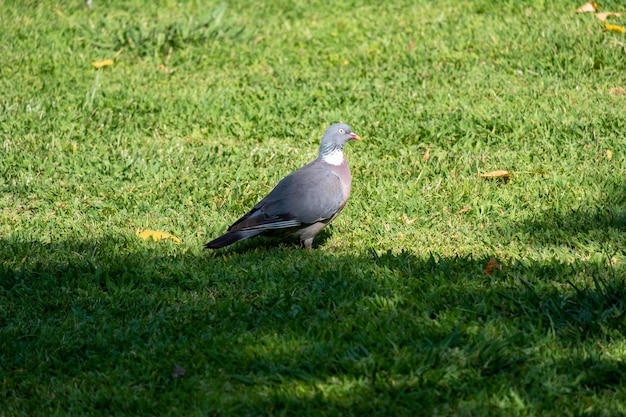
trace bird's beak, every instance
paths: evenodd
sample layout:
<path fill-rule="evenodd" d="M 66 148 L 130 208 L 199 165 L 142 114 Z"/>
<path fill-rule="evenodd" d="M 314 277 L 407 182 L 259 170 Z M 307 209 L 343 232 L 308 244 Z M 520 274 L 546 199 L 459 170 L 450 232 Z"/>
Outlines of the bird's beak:
<path fill-rule="evenodd" d="M 361 140 L 360 136 L 355 133 L 350 133 L 350 138 L 354 140 Z"/>

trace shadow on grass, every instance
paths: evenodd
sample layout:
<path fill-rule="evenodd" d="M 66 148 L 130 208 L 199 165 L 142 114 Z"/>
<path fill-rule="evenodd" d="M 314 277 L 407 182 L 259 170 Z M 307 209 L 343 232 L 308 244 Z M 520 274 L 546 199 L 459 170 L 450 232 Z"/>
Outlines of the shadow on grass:
<path fill-rule="evenodd" d="M 591 210 L 582 210 L 574 211 L 568 215 L 562 215 L 551 213 L 539 213 L 532 219 L 518 225 L 514 230 L 524 233 L 534 245 L 551 245 L 558 244 L 571 245 L 578 241 L 588 243 L 592 242 L 601 245 L 608 241 L 615 240 L 612 234 L 617 235 L 626 233 L 626 203 L 622 208 L 616 207 Z"/>
<path fill-rule="evenodd" d="M 523 232 L 534 245 L 571 244 L 576 241 L 591 242 L 598 244 L 602 244 L 608 241 L 624 241 L 620 237 L 626 232 L 626 183 L 623 178 L 616 178 L 598 186 L 603 191 L 604 199 L 594 204 L 583 204 L 578 208 L 567 213 L 547 210 L 537 213 L 532 219 L 521 222 L 513 227 L 514 232 Z"/>
<path fill-rule="evenodd" d="M 421 260 L 410 253 L 372 252 L 353 257 L 334 256 L 320 250 L 309 253 L 289 247 L 247 248 L 241 253 L 190 254 L 173 245 L 144 244 L 122 237 L 105 237 L 96 241 L 59 241 L 48 244 L 4 239 L 0 244 L 0 312 L 2 371 L 2 395 L 10 413 L 19 411 L 30 415 L 76 413 L 180 414 L 189 413 L 253 415 L 266 414 L 364 413 L 413 414 L 417 408 L 428 415 L 461 409 L 509 413 L 517 401 L 536 411 L 573 409 L 623 396 L 625 364 L 607 349 L 626 331 L 624 268 L 599 262 L 559 263 L 514 262 L 489 277 L 482 274 L 487 259 L 429 257 Z"/>

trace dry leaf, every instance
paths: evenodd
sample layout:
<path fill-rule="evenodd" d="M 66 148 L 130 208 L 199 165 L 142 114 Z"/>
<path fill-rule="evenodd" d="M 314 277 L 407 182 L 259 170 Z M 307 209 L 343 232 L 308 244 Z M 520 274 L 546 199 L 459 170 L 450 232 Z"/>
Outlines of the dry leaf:
<path fill-rule="evenodd" d="M 172 71 L 163 64 L 159 64 L 159 69 L 167 74 L 171 74 Z"/>
<path fill-rule="evenodd" d="M 606 158 L 609 160 L 613 159 L 612 158 L 612 151 L 607 149 L 606 152 Z"/>
<path fill-rule="evenodd" d="M 418 218 L 410 219 L 409 219 L 406 213 L 403 213 L 402 218 L 404 222 L 408 225 L 409 225 L 416 221 L 417 219 Z"/>
<path fill-rule="evenodd" d="M 577 13 L 581 13 L 594 12 L 598 9 L 598 5 L 594 2 L 590 1 L 582 5 L 577 9 L 576 10 Z"/>
<path fill-rule="evenodd" d="M 488 179 L 501 179 L 508 180 L 510 176 L 510 172 L 509 172 L 505 170 L 496 170 L 498 171 L 493 171 L 485 173 L 480 174 L 476 174 L 477 177 Z"/>
<path fill-rule="evenodd" d="M 619 87 L 609 88 L 609 93 L 615 95 L 619 95 L 624 96 L 626 95 L 626 91 Z"/>
<path fill-rule="evenodd" d="M 470 208 L 466 207 L 462 208 L 464 209 L 459 210 L 458 214 L 464 214 L 470 211 Z"/>
<path fill-rule="evenodd" d="M 598 13 L 595 13 L 595 15 L 599 20 L 603 22 L 609 17 L 619 17 L 623 14 L 622 13 L 616 12 L 602 12 Z"/>
<path fill-rule="evenodd" d="M 428 149 L 426 149 L 426 151 L 422 159 L 423 162 L 425 162 L 429 160 L 430 156 L 430 150 Z"/>
<path fill-rule="evenodd" d="M 502 270 L 502 265 L 497 262 L 494 258 L 491 258 L 487 264 L 484 270 L 484 275 L 492 275 L 494 269 L 501 270 Z"/>
<path fill-rule="evenodd" d="M 138 234 L 139 237 L 145 240 L 151 240 L 157 241 L 165 239 L 170 239 L 179 244 L 181 241 L 180 239 L 168 233 L 159 231 L 150 230 L 146 230 Z"/>
<path fill-rule="evenodd" d="M 114 65 L 114 61 L 111 59 L 104 59 L 106 60 L 95 61 L 91 63 L 92 66 L 97 69 L 108 66 L 110 66 Z"/>
<path fill-rule="evenodd" d="M 626 28 L 617 25 L 607 24 L 603 24 L 605 30 L 610 31 L 621 33 L 623 34 L 626 33 Z"/>

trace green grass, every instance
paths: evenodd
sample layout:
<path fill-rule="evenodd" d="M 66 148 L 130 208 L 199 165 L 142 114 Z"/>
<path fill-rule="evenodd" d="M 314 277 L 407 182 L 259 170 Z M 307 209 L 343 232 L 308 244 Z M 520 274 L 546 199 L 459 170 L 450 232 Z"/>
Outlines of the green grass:
<path fill-rule="evenodd" d="M 626 95 L 626 40 L 622 34 L 604 31 L 593 16 L 573 13 L 578 3 L 529 1 L 361 2 L 357 1 L 305 2 L 94 1 L 92 10 L 79 2 L 0 2 L 0 345 L 0 416 L 109 415 L 402 415 L 600 416 L 625 414 L 626 405 Z M 316 239 L 315 251 L 309 254 L 290 241 L 250 240 L 221 251 L 207 252 L 201 248 L 265 195 L 279 179 L 313 158 L 326 125 L 346 121 L 364 140 L 346 147 L 353 174 L 353 194 L 343 214 Z M 146 228 L 172 233 L 183 241 L 144 242 L 135 235 Z M 513 172 L 509 181 L 486 181 L 474 174 L 502 169 Z M 486 276 L 482 271 L 492 257 L 503 267 Z M 113 58 L 116 64 L 97 70 L 90 63 Z M 604 10 L 626 11 L 618 2 L 602 4 Z"/>

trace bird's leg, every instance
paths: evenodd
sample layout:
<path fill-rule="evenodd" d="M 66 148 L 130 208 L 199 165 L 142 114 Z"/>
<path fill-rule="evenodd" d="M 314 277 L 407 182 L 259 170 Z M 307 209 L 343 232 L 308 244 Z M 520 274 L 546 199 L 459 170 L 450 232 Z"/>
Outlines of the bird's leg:
<path fill-rule="evenodd" d="M 308 238 L 302 241 L 301 242 L 301 243 L 308 252 L 312 251 L 312 248 L 313 238 Z"/>

